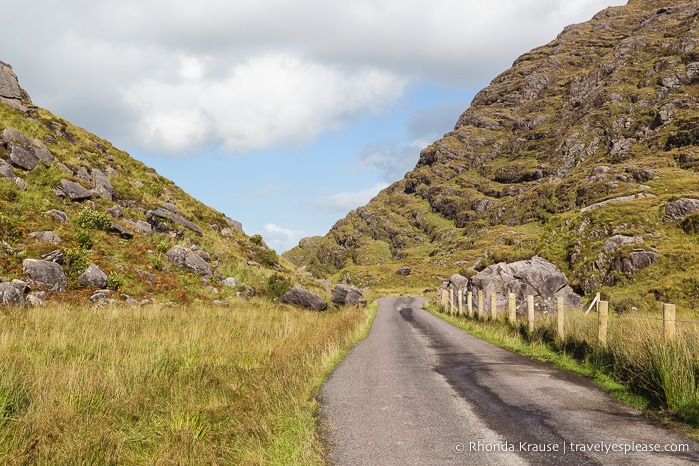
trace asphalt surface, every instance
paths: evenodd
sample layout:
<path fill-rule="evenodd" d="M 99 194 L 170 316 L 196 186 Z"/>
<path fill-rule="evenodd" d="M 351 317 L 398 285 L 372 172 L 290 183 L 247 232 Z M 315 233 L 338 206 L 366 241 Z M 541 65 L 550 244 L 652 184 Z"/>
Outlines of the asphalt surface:
<path fill-rule="evenodd" d="M 330 463 L 339 465 L 560 464 L 601 464 L 666 465 L 699 463 L 699 443 L 650 423 L 635 410 L 620 403 L 582 377 L 561 372 L 547 365 L 502 349 L 474 337 L 422 309 L 425 298 L 383 298 L 369 334 L 339 365 L 322 388 L 321 420 Z"/>

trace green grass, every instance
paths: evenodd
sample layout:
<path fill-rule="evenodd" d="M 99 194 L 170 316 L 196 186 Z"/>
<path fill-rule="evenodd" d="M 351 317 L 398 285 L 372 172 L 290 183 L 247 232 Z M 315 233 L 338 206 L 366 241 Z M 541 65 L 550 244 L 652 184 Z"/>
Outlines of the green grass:
<path fill-rule="evenodd" d="M 317 390 L 342 355 L 367 332 L 374 309 L 348 309 L 317 313 L 276 305 L 264 300 L 254 300 L 226 306 L 116 307 L 100 308 L 53 306 L 25 311 L 16 311 L 0 316 L 0 463 L 11 464 L 323 464 L 323 447 L 316 430 Z"/>

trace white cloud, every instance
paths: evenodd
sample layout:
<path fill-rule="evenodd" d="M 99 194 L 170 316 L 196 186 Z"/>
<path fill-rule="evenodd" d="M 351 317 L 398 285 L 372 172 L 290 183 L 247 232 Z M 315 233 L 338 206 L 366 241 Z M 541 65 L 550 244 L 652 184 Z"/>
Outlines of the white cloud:
<path fill-rule="evenodd" d="M 296 230 L 282 227 L 272 223 L 265 224 L 263 235 L 267 244 L 279 253 L 285 252 L 297 245 L 300 240 L 308 235 L 307 233 L 301 230 Z"/>
<path fill-rule="evenodd" d="M 409 171 L 413 169 L 419 158 L 420 150 L 427 145 L 426 141 L 414 141 L 410 146 L 400 146 L 386 142 L 382 142 L 365 147 L 357 156 L 359 160 L 357 167 L 360 171 L 378 171 L 382 180 L 390 183 L 400 179 Z"/>
<path fill-rule="evenodd" d="M 185 79 L 169 80 L 146 79 L 129 86 L 123 90 L 124 100 L 139 114 L 138 131 L 142 144 L 154 151 L 174 153 L 188 152 L 205 143 L 220 142 L 231 152 L 240 153 L 267 148 L 278 145 L 297 145 L 308 142 L 329 129 L 337 128 L 347 121 L 361 114 L 377 111 L 400 96 L 407 81 L 392 73 L 375 68 L 365 67 L 349 70 L 339 66 L 331 66 L 289 54 L 268 54 L 252 58 L 232 67 L 225 76 L 207 77 L 201 62 L 194 58 L 185 60 L 180 74 Z"/>
<path fill-rule="evenodd" d="M 447 83 L 464 87 L 480 85 L 508 67 L 518 55 L 553 39 L 567 23 L 584 21 L 609 4 L 620 5 L 627 0 L 494 0 L 487 2 L 455 0 L 356 0 L 348 2 L 330 2 L 319 0 L 201 0 L 197 2 L 178 0 L 69 1 L 37 0 L 2 5 L 4 18 L 31 18 L 32 28 L 26 27 L 26 21 L 7 21 L 0 30 L 0 41 L 9 45 L 0 59 L 12 64 L 36 103 L 121 145 L 142 150 L 191 151 L 201 145 L 222 142 L 232 151 L 245 151 L 277 144 L 301 144 L 368 111 L 376 111 L 400 94 L 406 81 Z M 140 127 L 139 140 L 130 139 L 130 129 Z"/>
<path fill-rule="evenodd" d="M 325 213 L 335 213 L 342 214 L 366 204 L 382 190 L 390 185 L 384 182 L 380 182 L 373 186 L 356 192 L 342 192 L 319 197 L 309 203 L 310 207 L 317 211 Z"/>

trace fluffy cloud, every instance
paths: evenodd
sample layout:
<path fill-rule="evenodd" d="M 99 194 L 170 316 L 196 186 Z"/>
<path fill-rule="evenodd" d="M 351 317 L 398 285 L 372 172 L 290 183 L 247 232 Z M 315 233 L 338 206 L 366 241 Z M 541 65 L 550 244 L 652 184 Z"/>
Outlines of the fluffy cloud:
<path fill-rule="evenodd" d="M 389 183 L 380 182 L 373 186 L 356 192 L 342 192 L 320 197 L 310 202 L 310 207 L 314 210 L 325 213 L 332 213 L 343 214 L 358 207 L 367 203 L 382 190 L 389 186 Z"/>
<path fill-rule="evenodd" d="M 285 252 L 297 245 L 300 240 L 309 235 L 301 230 L 297 230 L 286 228 L 284 228 L 273 223 L 269 223 L 265 225 L 263 235 L 267 244 L 279 253 Z"/>
<path fill-rule="evenodd" d="M 363 113 L 376 112 L 402 94 L 406 80 L 384 70 L 367 67 L 349 70 L 339 66 L 331 66 L 289 54 L 269 54 L 253 58 L 232 67 L 224 77 L 206 77 L 204 65 L 194 58 L 184 59 L 175 81 L 148 79 L 135 83 L 124 90 L 124 99 L 140 116 L 137 126 L 142 143 L 154 151 L 176 153 L 188 152 L 205 143 L 220 142 L 231 152 L 240 153 L 268 148 L 277 145 L 298 145 L 312 140 L 326 130 L 340 127 L 343 123 Z"/>

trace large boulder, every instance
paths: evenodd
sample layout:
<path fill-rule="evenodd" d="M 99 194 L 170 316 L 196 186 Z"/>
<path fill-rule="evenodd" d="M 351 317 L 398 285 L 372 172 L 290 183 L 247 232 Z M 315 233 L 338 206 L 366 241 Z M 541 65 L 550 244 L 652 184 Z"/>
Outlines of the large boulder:
<path fill-rule="evenodd" d="M 39 164 L 40 160 L 34 147 L 23 145 L 14 142 L 8 143 L 8 152 L 9 158 L 12 164 L 25 170 L 30 171 L 34 169 Z"/>
<path fill-rule="evenodd" d="M 112 201 L 113 197 L 114 189 L 106 174 L 97 168 L 93 168 L 91 171 L 92 175 L 93 190 L 97 193 L 98 196 Z"/>
<path fill-rule="evenodd" d="M 70 180 L 62 179 L 61 182 L 61 190 L 70 200 L 75 202 L 79 202 L 93 198 L 94 193 L 88 190 L 78 183 Z"/>
<path fill-rule="evenodd" d="M 304 288 L 297 283 L 293 288 L 286 293 L 280 300 L 282 303 L 296 305 L 308 309 L 323 311 L 327 309 L 327 303 L 322 299 Z"/>
<path fill-rule="evenodd" d="M 29 278 L 35 282 L 41 283 L 50 286 L 54 291 L 63 292 L 67 291 L 67 280 L 62 268 L 58 263 L 49 261 L 32 259 L 25 259 L 23 262 L 23 271 Z"/>
<path fill-rule="evenodd" d="M 20 306 L 24 304 L 24 300 L 22 294 L 18 288 L 13 284 L 9 282 L 0 283 L 0 305 L 7 306 Z"/>
<path fill-rule="evenodd" d="M 552 299 L 562 297 L 566 308 L 580 308 L 582 304 L 582 298 L 574 292 L 568 284 L 567 277 L 552 263 L 535 255 L 532 259 L 510 263 L 499 263 L 488 267 L 469 279 L 468 289 L 473 293 L 474 306 L 478 305 L 477 291 L 483 291 L 484 299 L 488 303 L 491 292 L 496 294 L 498 307 L 507 307 L 508 293 L 515 293 L 517 298 L 518 312 L 525 312 L 527 295 L 533 295 L 538 304 L 537 308 L 542 310 L 555 309 L 555 303 Z"/>
<path fill-rule="evenodd" d="M 88 267 L 83 273 L 78 276 L 78 281 L 81 286 L 99 288 L 105 288 L 108 283 L 108 278 L 106 274 L 96 265 L 91 263 Z"/>
<path fill-rule="evenodd" d="M 17 178 L 17 176 L 9 163 L 2 159 L 0 159 L 0 176 L 12 182 Z"/>
<path fill-rule="evenodd" d="M 338 284 L 333 289 L 331 293 L 331 304 L 338 307 L 345 306 L 350 306 L 357 305 L 363 298 L 363 293 L 358 289 L 352 286 L 342 284 Z"/>
<path fill-rule="evenodd" d="M 211 267 L 197 254 L 191 250 L 181 246 L 175 246 L 166 253 L 166 259 L 172 264 L 192 271 L 203 277 L 209 277 L 213 274 Z"/>
<path fill-rule="evenodd" d="M 56 244 L 61 243 L 61 238 L 53 231 L 36 231 L 28 234 L 28 237 L 40 242 L 48 243 L 52 243 Z"/>

